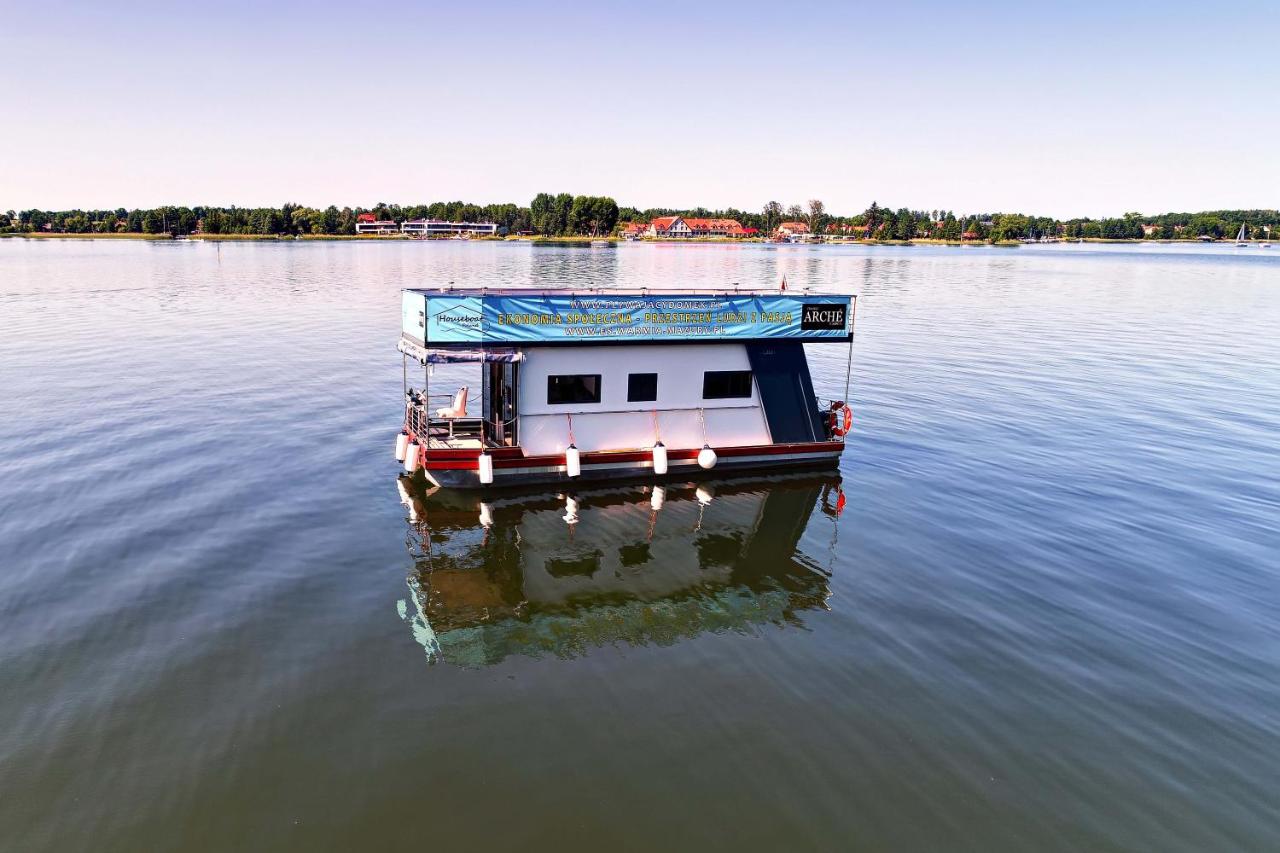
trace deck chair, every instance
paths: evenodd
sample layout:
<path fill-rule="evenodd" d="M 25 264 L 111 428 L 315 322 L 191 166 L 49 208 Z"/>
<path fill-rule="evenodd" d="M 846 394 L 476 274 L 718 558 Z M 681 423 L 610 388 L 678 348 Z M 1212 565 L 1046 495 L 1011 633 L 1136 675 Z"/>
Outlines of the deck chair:
<path fill-rule="evenodd" d="M 468 386 L 462 386 L 455 396 L 451 406 L 437 409 L 435 413 L 435 417 L 448 420 L 449 424 L 449 434 L 452 438 L 455 419 L 465 417 L 468 397 Z"/>

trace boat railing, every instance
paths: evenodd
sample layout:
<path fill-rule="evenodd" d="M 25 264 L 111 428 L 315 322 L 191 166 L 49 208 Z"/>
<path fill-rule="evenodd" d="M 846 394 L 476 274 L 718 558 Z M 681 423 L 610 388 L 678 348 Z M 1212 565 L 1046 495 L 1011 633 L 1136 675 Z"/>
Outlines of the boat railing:
<path fill-rule="evenodd" d="M 428 441 L 430 446 L 464 446 L 476 443 L 483 445 L 492 444 L 485 439 L 484 419 L 477 417 L 463 417 L 453 418 L 437 417 L 431 413 L 438 409 L 447 407 L 453 399 L 453 394 L 425 395 L 413 389 L 409 389 L 405 396 L 405 428 L 421 441 Z"/>
<path fill-rule="evenodd" d="M 405 428 L 421 440 L 425 437 L 430 441 L 439 442 L 436 446 L 463 445 L 476 442 L 483 446 L 499 446 L 497 442 L 490 440 L 489 436 L 507 434 L 515 422 L 515 418 L 500 423 L 496 421 L 487 422 L 490 429 L 486 430 L 486 419 L 478 417 L 442 418 L 431 415 L 435 408 L 433 401 L 446 403 L 454 398 L 450 395 L 424 395 L 410 388 L 406 395 Z M 815 395 L 813 399 L 828 440 L 835 438 L 832 431 L 837 422 L 831 417 L 846 405 L 845 401 Z M 689 411 L 684 407 L 676 409 L 659 409 L 654 411 Z"/>

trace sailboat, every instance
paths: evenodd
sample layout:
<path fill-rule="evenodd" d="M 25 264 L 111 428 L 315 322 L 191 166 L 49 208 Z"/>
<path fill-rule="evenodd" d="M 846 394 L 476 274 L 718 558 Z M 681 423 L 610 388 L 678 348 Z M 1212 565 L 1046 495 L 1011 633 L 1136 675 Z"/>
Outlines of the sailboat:
<path fill-rule="evenodd" d="M 1236 247 L 1244 247 L 1247 245 L 1245 236 L 1246 232 L 1246 226 L 1243 222 L 1236 239 Z"/>

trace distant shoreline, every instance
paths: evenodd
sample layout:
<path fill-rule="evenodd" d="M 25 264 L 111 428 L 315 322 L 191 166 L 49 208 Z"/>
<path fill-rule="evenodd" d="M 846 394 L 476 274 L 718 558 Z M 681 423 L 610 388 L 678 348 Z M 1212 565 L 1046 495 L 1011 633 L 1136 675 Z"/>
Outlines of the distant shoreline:
<path fill-rule="evenodd" d="M 535 245 L 587 245 L 597 242 L 606 242 L 612 245 L 628 242 L 669 245 L 726 244 L 788 245 L 941 246 L 967 247 L 976 246 L 1012 247 L 1024 245 L 1021 241 L 943 240 L 920 238 L 909 240 L 840 240 L 806 243 L 770 243 L 761 238 L 704 237 L 700 238 L 646 238 L 630 241 L 617 237 L 562 236 L 558 237 L 534 236 L 474 237 L 464 240 L 449 238 L 423 238 L 400 234 L 382 235 L 375 234 L 345 235 L 315 234 L 303 235 L 247 234 L 195 234 L 182 237 L 131 232 L 114 233 L 13 232 L 0 234 L 0 238 L 44 240 L 112 240 L 234 242 L 352 241 L 411 242 L 520 242 Z M 1059 238 L 1058 243 L 1111 244 L 1231 244 L 1235 241 L 1224 238 L 1208 241 L 1193 238 L 1155 239 L 1119 238 L 1086 238 Z"/>

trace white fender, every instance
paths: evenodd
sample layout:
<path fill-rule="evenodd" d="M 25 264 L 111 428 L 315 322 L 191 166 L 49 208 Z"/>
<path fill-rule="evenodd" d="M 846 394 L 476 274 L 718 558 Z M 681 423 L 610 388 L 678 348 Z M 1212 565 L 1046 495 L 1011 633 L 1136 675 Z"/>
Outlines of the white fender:
<path fill-rule="evenodd" d="M 717 462 L 717 456 L 714 450 L 709 445 L 705 445 L 700 451 L 697 458 L 698 464 L 704 469 L 710 469 L 714 468 Z"/>
<path fill-rule="evenodd" d="M 408 474 L 413 474 L 419 468 L 420 445 L 415 441 L 408 443 L 406 450 L 406 454 L 404 458 L 404 469 Z"/>
<path fill-rule="evenodd" d="M 574 444 L 570 444 L 566 450 L 566 472 L 568 477 L 573 478 L 577 477 L 581 474 L 580 451 Z"/>
<path fill-rule="evenodd" d="M 479 476 L 480 482 L 485 485 L 492 484 L 494 480 L 494 475 L 493 458 L 490 454 L 482 452 L 478 458 Z"/>
<path fill-rule="evenodd" d="M 653 472 L 657 475 L 661 476 L 666 474 L 668 469 L 667 448 L 660 440 L 652 447 L 653 463 Z"/>
<path fill-rule="evenodd" d="M 395 450 L 395 457 L 398 462 L 404 462 L 406 457 L 409 440 L 408 433 L 403 431 L 396 437 Z"/>

